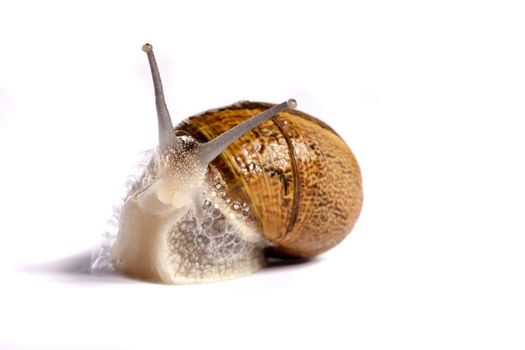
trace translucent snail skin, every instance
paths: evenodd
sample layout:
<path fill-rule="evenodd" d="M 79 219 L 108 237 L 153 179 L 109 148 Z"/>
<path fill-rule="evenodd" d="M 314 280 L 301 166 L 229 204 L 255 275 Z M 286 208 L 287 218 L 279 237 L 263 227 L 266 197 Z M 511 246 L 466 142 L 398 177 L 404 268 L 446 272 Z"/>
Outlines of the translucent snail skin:
<path fill-rule="evenodd" d="M 311 257 L 326 251 L 340 242 L 352 229 L 359 215 L 362 203 L 361 175 L 356 159 L 344 141 L 326 124 L 311 116 L 295 110 L 296 102 L 292 99 L 276 105 L 253 102 L 241 102 L 223 108 L 211 110 L 190 118 L 174 128 L 165 102 L 163 89 L 152 46 L 146 43 L 143 48 L 147 55 L 153 79 L 159 130 L 159 144 L 140 178 L 134 183 L 122 206 L 118 227 L 118 236 L 112 247 L 111 256 L 115 269 L 132 277 L 169 284 L 196 283 L 222 280 L 246 275 L 265 267 L 267 250 L 289 257 Z"/>

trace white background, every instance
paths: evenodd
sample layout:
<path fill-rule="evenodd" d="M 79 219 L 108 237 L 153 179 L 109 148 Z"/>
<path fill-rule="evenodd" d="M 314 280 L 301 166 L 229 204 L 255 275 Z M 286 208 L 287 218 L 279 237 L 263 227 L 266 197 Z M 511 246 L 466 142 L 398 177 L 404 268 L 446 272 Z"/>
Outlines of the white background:
<path fill-rule="evenodd" d="M 525 349 L 525 127 L 525 11 L 520 1 L 288 1 L 267 1 L 254 3 L 244 1 L 142 2 L 108 2 L 4 1 L 0 6 L 0 349 L 282 349 Z M 310 263 L 268 269 L 249 277 L 222 283 L 184 286 L 162 286 L 117 277 L 95 277 L 84 272 L 121 183 L 138 152 L 155 145 L 156 119 L 149 69 L 141 45 L 148 41 L 154 45 L 165 85 L 169 108 L 176 123 L 191 114 L 244 99 L 278 102 L 294 96 L 301 109 L 330 123 L 352 147 L 363 170 L 365 201 L 362 214 L 352 234 L 341 245 Z"/>

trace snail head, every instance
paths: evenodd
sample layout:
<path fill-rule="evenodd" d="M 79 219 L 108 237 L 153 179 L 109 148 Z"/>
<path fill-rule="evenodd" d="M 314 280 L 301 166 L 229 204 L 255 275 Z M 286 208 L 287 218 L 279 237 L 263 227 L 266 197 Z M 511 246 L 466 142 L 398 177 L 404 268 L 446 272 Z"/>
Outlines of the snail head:
<path fill-rule="evenodd" d="M 214 159 L 225 149 L 249 131 L 278 113 L 288 108 L 296 108 L 296 100 L 291 99 L 275 106 L 239 124 L 215 138 L 205 143 L 200 143 L 188 135 L 177 135 L 174 131 L 173 124 L 166 104 L 160 75 L 151 44 L 146 44 L 141 48 L 146 52 L 149 62 L 153 81 L 158 121 L 159 144 L 153 161 L 154 179 L 143 188 L 138 190 L 136 195 L 141 209 L 145 212 L 155 216 L 166 215 L 185 207 L 189 207 L 202 189 L 205 176 L 209 163 Z"/>

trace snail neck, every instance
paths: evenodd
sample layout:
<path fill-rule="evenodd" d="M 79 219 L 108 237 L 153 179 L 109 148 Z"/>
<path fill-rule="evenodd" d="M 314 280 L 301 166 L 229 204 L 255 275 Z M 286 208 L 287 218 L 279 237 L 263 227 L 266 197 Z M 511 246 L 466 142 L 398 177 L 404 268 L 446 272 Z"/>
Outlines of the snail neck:
<path fill-rule="evenodd" d="M 116 268 L 121 271 L 131 276 L 145 280 L 149 280 L 167 283 L 167 271 L 163 268 L 166 254 L 166 250 L 164 244 L 168 230 L 190 209 L 186 207 L 170 212 L 169 215 L 152 215 L 146 212 L 142 209 L 139 201 L 134 197 L 130 197 L 123 205 L 119 229 L 119 236 L 112 249 L 112 258 Z"/>

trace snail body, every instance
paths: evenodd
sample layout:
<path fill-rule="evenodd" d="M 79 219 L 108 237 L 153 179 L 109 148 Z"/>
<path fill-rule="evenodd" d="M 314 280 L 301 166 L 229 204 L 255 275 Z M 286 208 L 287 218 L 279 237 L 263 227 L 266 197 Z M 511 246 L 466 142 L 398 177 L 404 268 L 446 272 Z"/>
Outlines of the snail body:
<path fill-rule="evenodd" d="M 359 215 L 362 203 L 361 175 L 356 159 L 344 141 L 326 124 L 311 116 L 293 109 L 296 104 L 293 99 L 278 105 L 254 102 L 241 102 L 192 117 L 173 127 L 164 101 L 162 87 L 151 46 L 147 44 L 142 48 L 147 52 L 153 76 L 159 120 L 159 145 L 140 179 L 134 184 L 123 205 L 120 218 L 118 237 L 112 248 L 113 264 L 117 270 L 138 278 L 171 284 L 214 281 L 246 275 L 264 267 L 266 263 L 265 251 L 269 249 L 281 255 L 305 258 L 315 256 L 337 245 L 352 229 Z"/>

